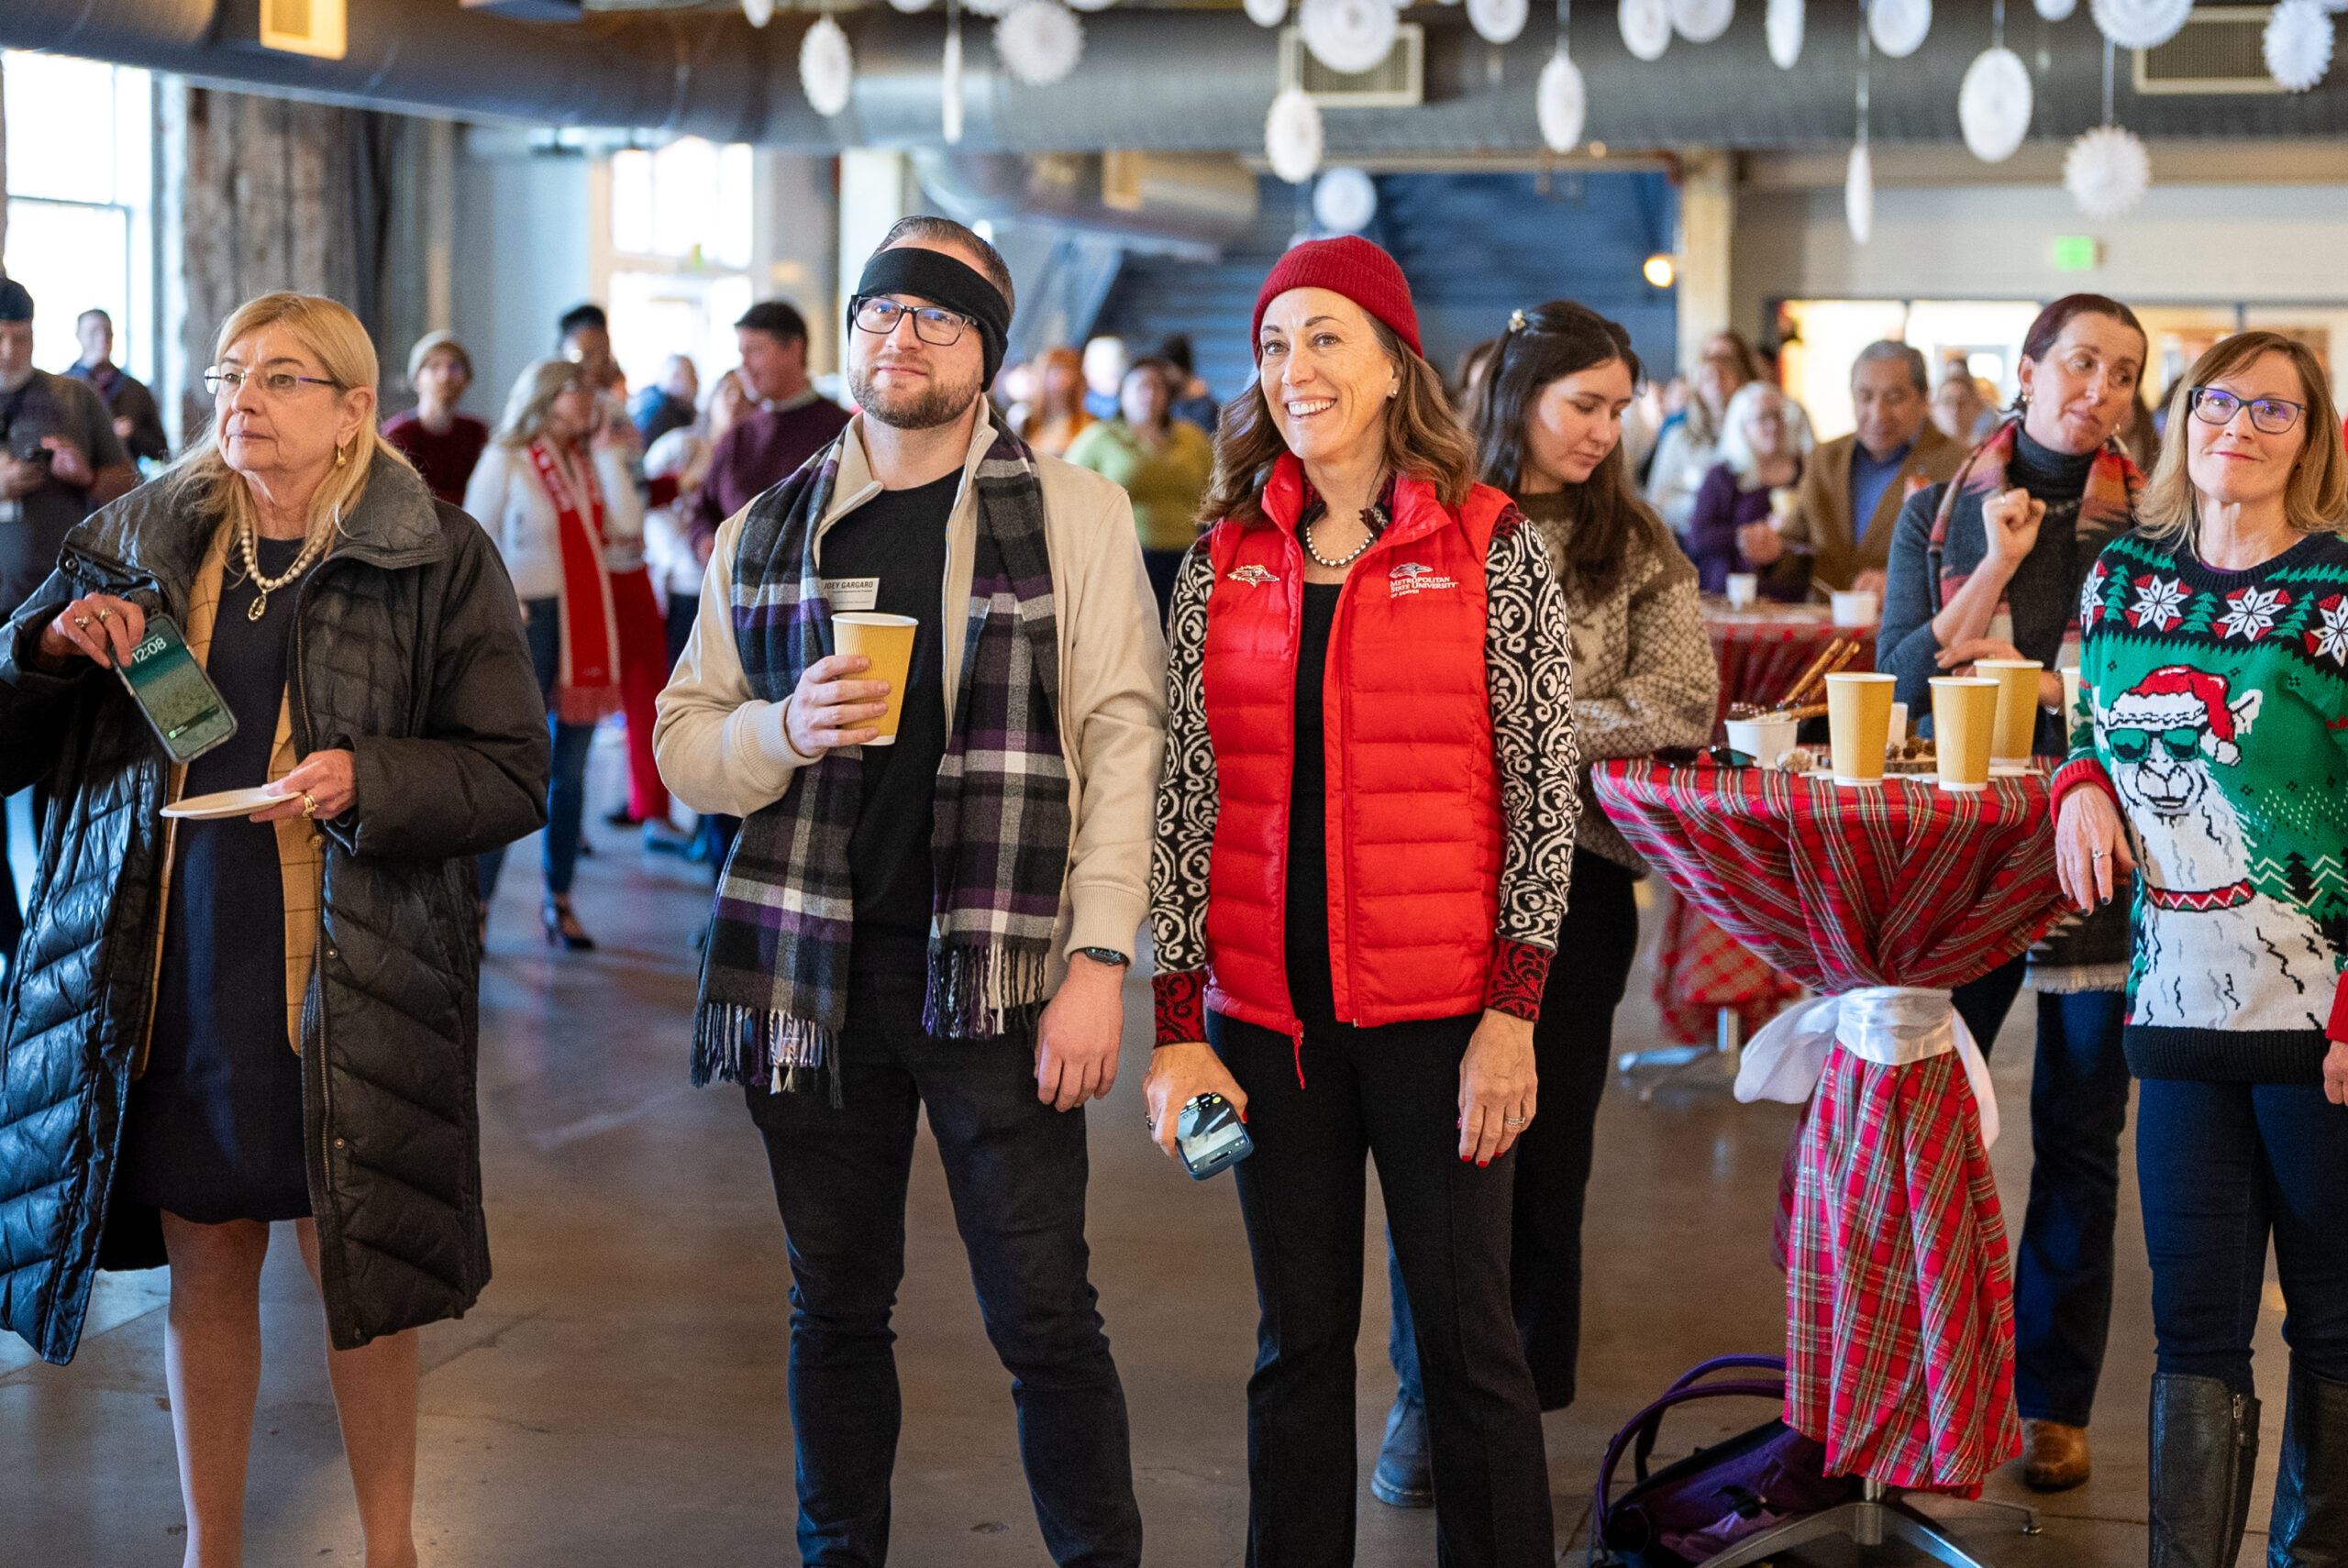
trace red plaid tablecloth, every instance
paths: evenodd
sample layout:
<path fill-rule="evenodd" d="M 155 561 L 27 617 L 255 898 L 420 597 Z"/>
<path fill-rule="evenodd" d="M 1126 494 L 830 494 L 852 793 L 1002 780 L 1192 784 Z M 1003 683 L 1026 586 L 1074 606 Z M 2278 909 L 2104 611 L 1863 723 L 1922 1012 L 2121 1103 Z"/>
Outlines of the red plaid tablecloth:
<path fill-rule="evenodd" d="M 1827 1446 L 1831 1469 L 1902 1486 L 1968 1491 L 2021 1449 L 2013 1394 L 2010 1264 L 1999 1204 L 1982 1148 L 1977 1106 L 1954 1053 L 1897 1068 L 1876 1066 L 1838 1046 L 1831 1053 L 1801 1138 L 1789 1249 L 1788 1422 Z M 1952 988 L 2019 955 L 2061 916 L 2044 779 L 1998 779 L 1982 794 L 1955 794 L 1898 778 L 1866 790 L 1764 769 L 1675 768 L 1618 759 L 1595 767 L 1596 793 L 1610 817 L 1691 905 L 1777 968 L 1828 996 L 1875 986 Z"/>
<path fill-rule="evenodd" d="M 1704 615 L 1722 678 L 1716 722 L 1724 720 L 1729 706 L 1735 702 L 1774 703 L 1783 697 L 1792 682 L 1836 636 L 1857 636 L 1867 650 L 1850 668 L 1873 669 L 1876 629 L 1837 628 L 1831 624 L 1831 612 L 1823 606 L 1783 605 L 1740 612 L 1707 605 Z"/>

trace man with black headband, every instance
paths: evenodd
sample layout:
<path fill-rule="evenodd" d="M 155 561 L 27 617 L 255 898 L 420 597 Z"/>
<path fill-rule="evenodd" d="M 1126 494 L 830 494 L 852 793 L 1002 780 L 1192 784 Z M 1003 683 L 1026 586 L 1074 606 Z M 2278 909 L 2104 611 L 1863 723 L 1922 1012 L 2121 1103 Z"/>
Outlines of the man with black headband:
<path fill-rule="evenodd" d="M 1125 975 L 1146 904 L 1154 794 L 1163 739 L 1163 646 L 1124 492 L 1101 477 L 1031 452 L 1002 425 L 982 394 L 1002 361 L 1012 310 L 1011 279 L 991 245 L 947 219 L 901 222 L 868 264 L 846 315 L 848 384 L 861 411 L 826 451 L 729 519 L 719 531 L 692 635 L 660 701 L 656 747 L 669 786 L 692 807 L 746 819 L 718 889 L 696 1016 L 693 1076 L 740 1081 L 765 1142 L 794 1275 L 790 1366 L 803 1557 L 811 1565 L 882 1563 L 900 1408 L 889 1319 L 903 1267 L 904 1205 L 918 1114 L 928 1112 L 990 1337 L 1013 1379 L 1021 1448 L 1045 1544 L 1057 1563 L 1120 1568 L 1141 1556 L 1124 1398 L 1087 1276 L 1084 1104 L 1114 1084 Z M 863 657 L 837 655 L 839 617 L 862 612 L 914 623 L 903 692 L 889 693 Z"/>

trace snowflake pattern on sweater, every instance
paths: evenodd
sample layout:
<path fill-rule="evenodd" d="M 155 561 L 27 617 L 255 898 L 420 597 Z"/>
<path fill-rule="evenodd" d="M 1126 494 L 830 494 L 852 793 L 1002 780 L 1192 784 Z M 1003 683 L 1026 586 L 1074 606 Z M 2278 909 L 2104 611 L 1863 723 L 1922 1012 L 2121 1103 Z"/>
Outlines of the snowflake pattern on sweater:
<path fill-rule="evenodd" d="M 2348 1038 L 2348 1004 L 2339 979 L 2348 944 L 2348 541 L 2329 534 L 2309 536 L 2260 567 L 2227 573 L 2137 536 L 2108 546 L 2081 589 L 2083 715 L 2076 716 L 2071 756 L 2057 781 L 2056 797 L 2083 783 L 2105 790 L 2121 806 L 2142 874 L 2135 911 L 2127 1049 L 2139 1077 L 2306 1082 L 2319 1077 L 2327 1037 Z"/>

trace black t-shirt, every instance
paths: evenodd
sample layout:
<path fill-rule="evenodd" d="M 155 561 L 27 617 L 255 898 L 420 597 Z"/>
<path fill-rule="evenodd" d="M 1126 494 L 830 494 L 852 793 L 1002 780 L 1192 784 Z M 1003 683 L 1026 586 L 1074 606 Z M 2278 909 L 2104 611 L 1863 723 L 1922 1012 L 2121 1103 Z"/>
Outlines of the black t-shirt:
<path fill-rule="evenodd" d="M 1292 1008 L 1301 1021 L 1325 1025 L 1335 1021 L 1327 891 L 1324 698 L 1326 657 L 1343 585 L 1305 583 L 1295 684 L 1295 716 L 1284 919 L 1287 973 Z"/>
<path fill-rule="evenodd" d="M 940 623 L 942 588 L 947 560 L 947 527 L 962 477 L 958 469 L 926 486 L 882 492 L 836 523 L 823 536 L 819 549 L 820 572 L 828 584 L 860 579 L 878 580 L 871 599 L 836 587 L 833 609 L 860 608 L 914 618 L 918 624 L 895 745 L 862 747 L 862 802 L 847 847 L 855 911 L 851 974 L 919 976 L 925 970 L 934 898 L 931 845 L 936 779 L 947 742 Z"/>

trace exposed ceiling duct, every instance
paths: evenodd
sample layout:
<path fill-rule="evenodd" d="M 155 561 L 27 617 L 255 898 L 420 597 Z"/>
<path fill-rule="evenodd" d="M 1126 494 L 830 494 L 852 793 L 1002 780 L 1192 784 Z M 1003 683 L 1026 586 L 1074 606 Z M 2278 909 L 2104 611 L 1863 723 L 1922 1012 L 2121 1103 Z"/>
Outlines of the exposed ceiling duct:
<path fill-rule="evenodd" d="M 914 152 L 914 165 L 925 192 L 951 215 L 966 223 L 1039 222 L 1059 230 L 1114 235 L 1126 248 L 1206 257 L 1247 234 L 1257 219 L 1258 179 L 1231 154 L 1141 152 L 1013 154 L 923 149 Z"/>
<path fill-rule="evenodd" d="M 252 44 L 259 0 L 6 0 L 0 4 L 0 44 L 88 55 L 233 84 L 417 112 L 559 126 L 617 126 L 811 149 L 851 145 L 938 147 L 943 17 L 868 7 L 840 14 L 856 52 L 858 77 L 850 108 L 828 121 L 808 108 L 795 76 L 803 13 L 754 30 L 736 12 L 594 12 L 578 25 L 525 24 L 439 0 L 359 0 L 350 6 L 348 55 L 338 62 L 263 52 Z M 1117 9 L 1087 15 L 1082 64 L 1052 88 L 1026 88 L 994 68 L 984 28 L 972 27 L 962 151 L 1131 149 L 1256 153 L 1278 81 L 1277 38 L 1235 11 Z M 1707 46 L 1676 45 L 1655 65 L 1632 60 L 1606 6 L 1583 7 L 1572 46 L 1589 83 L 1588 136 L 1624 148 L 1695 144 L 1762 149 L 1833 146 L 1852 136 L 1857 0 L 1811 0 L 1807 48 L 1792 72 L 1768 62 L 1759 4 L 1742 6 L 1727 35 Z M 1540 23 L 1503 48 L 1481 43 L 1455 8 L 1426 6 L 1425 105 L 1409 108 L 1331 109 L 1325 116 L 1329 159 L 1538 147 L 1532 88 L 1555 37 Z M 1874 62 L 1870 135 L 1877 141 L 1957 141 L 1957 90 L 1966 65 L 1989 40 L 1986 7 L 1943 6 L 1926 43 L 1911 58 Z M 2348 133 L 2348 88 L 2326 84 L 2303 94 L 2121 94 L 2119 118 L 2145 138 L 2317 138 Z M 2035 137 L 2067 137 L 2100 120 L 2101 46 L 2084 6 L 2064 24 L 2043 25 L 2011 6 L 2009 41 L 2031 60 L 2044 38 L 2047 67 L 2036 74 Z"/>

